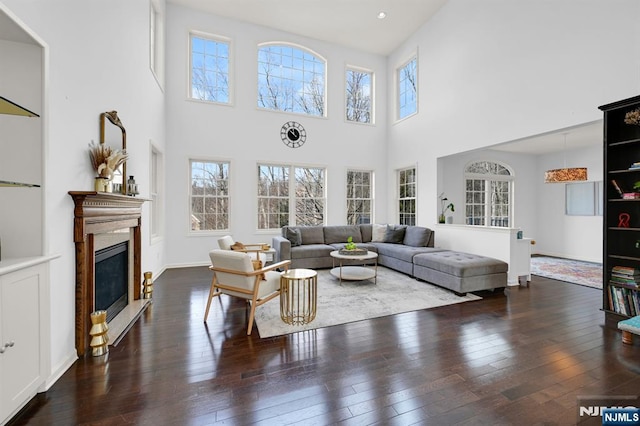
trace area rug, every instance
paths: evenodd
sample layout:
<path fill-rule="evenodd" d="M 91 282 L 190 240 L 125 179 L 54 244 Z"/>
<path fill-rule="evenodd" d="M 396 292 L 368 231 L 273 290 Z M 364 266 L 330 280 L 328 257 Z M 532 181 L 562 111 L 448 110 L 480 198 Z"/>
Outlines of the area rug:
<path fill-rule="evenodd" d="M 339 280 L 330 275 L 329 270 L 318 270 L 318 293 L 316 318 L 309 324 L 296 326 L 288 325 L 281 320 L 278 301 L 273 301 L 260 306 L 256 311 L 256 324 L 261 338 L 298 332 L 379 317 L 483 299 L 470 293 L 463 297 L 457 296 L 452 292 L 383 267 L 378 267 L 377 285 L 372 280 L 358 281 L 345 281 L 340 285 Z"/>
<path fill-rule="evenodd" d="M 602 264 L 554 257 L 540 256 L 533 256 L 531 259 L 531 273 L 539 276 L 600 289 L 602 289 L 603 281 L 603 275 Z"/>

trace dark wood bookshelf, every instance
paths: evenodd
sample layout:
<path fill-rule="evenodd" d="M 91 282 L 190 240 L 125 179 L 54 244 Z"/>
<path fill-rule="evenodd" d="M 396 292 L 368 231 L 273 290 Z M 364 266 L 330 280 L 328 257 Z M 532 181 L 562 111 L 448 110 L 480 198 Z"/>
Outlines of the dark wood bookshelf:
<path fill-rule="evenodd" d="M 616 327 L 618 321 L 628 318 L 628 316 L 612 308 L 615 304 L 612 298 L 612 289 L 625 289 L 613 291 L 614 294 L 627 293 L 634 297 L 638 297 L 639 287 L 615 282 L 611 282 L 613 268 L 617 266 L 640 269 L 640 199 L 623 199 L 616 186 L 624 193 L 640 191 L 633 189 L 634 184 L 640 181 L 640 168 L 631 168 L 633 163 L 640 162 L 640 125 L 628 124 L 624 121 L 626 114 L 640 108 L 640 95 L 598 107 L 604 113 L 603 152 L 605 184 L 604 188 L 603 245 L 603 291 L 602 310 L 605 314 L 605 325 Z"/>

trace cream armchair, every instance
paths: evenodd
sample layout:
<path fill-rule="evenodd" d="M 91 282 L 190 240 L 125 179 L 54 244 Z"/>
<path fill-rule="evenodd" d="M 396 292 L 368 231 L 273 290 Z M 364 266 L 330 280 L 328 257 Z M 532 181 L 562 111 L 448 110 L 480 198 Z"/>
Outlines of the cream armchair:
<path fill-rule="evenodd" d="M 262 251 L 262 247 L 266 244 L 262 243 L 258 244 L 243 244 L 245 248 L 243 251 L 250 253 L 256 253 L 255 260 L 260 260 L 262 263 L 262 265 L 266 265 L 267 257 Z M 232 250 L 232 246 L 236 243 L 231 235 L 227 235 L 218 239 L 218 244 L 220 249 L 225 250 Z"/>
<path fill-rule="evenodd" d="M 250 302 L 251 307 L 247 331 L 247 335 L 251 334 L 254 320 L 256 307 L 262 305 L 280 294 L 280 277 L 281 273 L 274 270 L 280 268 L 287 271 L 291 260 L 281 261 L 254 271 L 251 255 L 247 253 L 229 250 L 211 250 L 209 254 L 212 264 L 209 268 L 214 272 L 203 321 L 207 321 L 212 299 L 217 296 L 223 294 L 244 299 Z"/>

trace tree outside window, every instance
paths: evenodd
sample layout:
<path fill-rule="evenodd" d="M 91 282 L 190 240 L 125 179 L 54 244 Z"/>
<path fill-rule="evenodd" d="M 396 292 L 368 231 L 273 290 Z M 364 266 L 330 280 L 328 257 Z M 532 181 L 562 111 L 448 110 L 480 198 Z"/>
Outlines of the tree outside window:
<path fill-rule="evenodd" d="M 222 162 L 190 160 L 191 186 L 190 190 L 191 210 L 191 231 L 225 230 L 229 228 L 229 162 Z"/>
<path fill-rule="evenodd" d="M 416 225 L 416 188 L 416 168 L 408 168 L 410 169 L 398 170 L 398 192 L 399 196 L 398 201 L 398 208 L 399 224 L 406 225 Z"/>
<path fill-rule="evenodd" d="M 465 220 L 468 225 L 507 227 L 511 226 L 511 207 L 513 176 L 509 168 L 499 163 L 484 161 L 470 163 L 465 169 L 466 187 Z"/>
<path fill-rule="evenodd" d="M 352 225 L 367 223 L 372 223 L 373 211 L 373 171 L 368 171 L 348 170 L 347 175 L 347 224 Z"/>
<path fill-rule="evenodd" d="M 259 48 L 258 55 L 258 107 L 267 109 L 299 113 L 316 116 L 325 116 L 325 85 L 326 61 L 307 50 L 288 45 L 268 44 Z"/>
<path fill-rule="evenodd" d="M 287 225 L 310 226 L 324 224 L 326 199 L 325 190 L 325 169 L 319 168 L 300 167 L 289 165 L 258 165 L 258 229 L 277 229 Z"/>
<path fill-rule="evenodd" d="M 373 73 L 367 71 L 352 69 L 347 69 L 346 74 L 346 120 L 349 121 L 363 123 L 372 123 L 372 115 L 373 104 L 372 99 L 373 85 Z"/>
<path fill-rule="evenodd" d="M 397 70 L 397 79 L 398 85 L 397 89 L 398 103 L 398 118 L 402 119 L 416 113 L 417 111 L 417 57 L 414 57 Z"/>
<path fill-rule="evenodd" d="M 192 34 L 190 35 L 191 49 L 191 59 L 190 64 L 191 70 L 190 97 L 194 99 L 223 103 L 230 103 L 229 89 L 230 61 L 230 45 L 229 41 L 218 38 L 208 37 Z"/>

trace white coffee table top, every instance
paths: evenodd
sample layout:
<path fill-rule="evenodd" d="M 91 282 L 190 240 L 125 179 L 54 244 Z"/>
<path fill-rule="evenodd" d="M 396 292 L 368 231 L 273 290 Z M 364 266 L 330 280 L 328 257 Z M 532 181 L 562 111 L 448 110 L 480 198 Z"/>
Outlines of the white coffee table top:
<path fill-rule="evenodd" d="M 367 251 L 367 253 L 363 255 L 346 255 L 340 254 L 341 253 L 337 250 L 330 252 L 330 254 L 333 258 L 342 259 L 365 260 L 373 259 L 378 257 L 377 253 L 371 251 Z"/>

